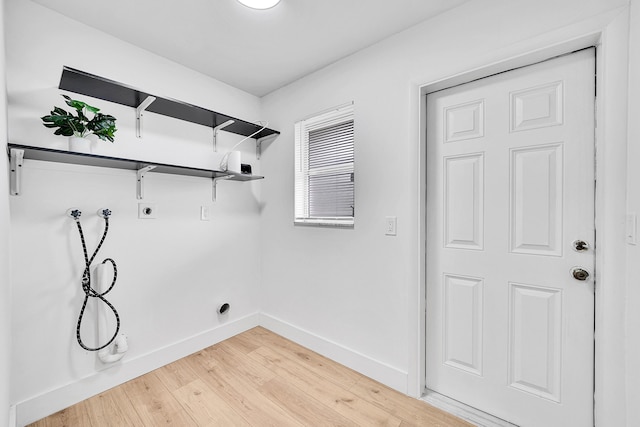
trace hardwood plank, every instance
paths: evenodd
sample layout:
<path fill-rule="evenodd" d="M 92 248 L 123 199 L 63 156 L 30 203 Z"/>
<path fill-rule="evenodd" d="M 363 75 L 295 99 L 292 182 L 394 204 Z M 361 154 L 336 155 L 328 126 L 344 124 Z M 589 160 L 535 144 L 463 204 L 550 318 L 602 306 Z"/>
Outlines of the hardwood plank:
<path fill-rule="evenodd" d="M 227 364 L 220 363 L 208 368 L 198 363 L 197 359 L 187 358 L 187 361 L 205 383 L 207 384 L 251 425 L 262 426 L 298 426 L 302 425 L 278 406 L 263 397 L 256 388 L 260 384 L 247 379 L 237 372 L 230 369 Z M 203 353 L 211 353 L 211 348 L 207 348 Z M 215 353 L 209 356 L 215 358 Z"/>
<path fill-rule="evenodd" d="M 196 365 L 207 370 L 213 368 L 219 364 L 212 355 L 210 351 L 208 351 L 209 347 L 192 354 L 182 359 L 185 362 L 190 366 Z M 198 372 L 194 370 L 194 372 Z"/>
<path fill-rule="evenodd" d="M 247 354 L 261 346 L 261 344 L 256 342 L 252 337 L 244 333 L 232 337 L 225 341 L 226 342 L 233 345 L 237 350 L 243 352 L 241 353 Z"/>
<path fill-rule="evenodd" d="M 133 427 L 140 426 L 142 422 L 130 400 L 122 388 L 116 387 L 91 398 L 85 401 L 84 407 L 86 408 L 87 412 L 93 426 L 122 427 Z M 85 424 L 76 424 L 80 426 Z"/>
<path fill-rule="evenodd" d="M 290 357 L 266 347 L 262 347 L 249 354 L 274 371 L 279 377 L 308 394 L 338 413 L 360 425 L 378 425 L 399 426 L 401 420 L 343 388 L 313 371 L 308 369 L 295 354 Z"/>
<path fill-rule="evenodd" d="M 301 363 L 308 369 L 341 386 L 350 387 L 357 383 L 361 379 L 362 375 L 319 354 L 272 332 L 260 327 L 257 327 L 245 332 L 246 336 L 253 338 L 254 341 L 261 343 L 263 347 L 269 347 L 289 357 L 294 356 L 296 361 Z"/>
<path fill-rule="evenodd" d="M 167 390 L 172 391 L 191 383 L 199 378 L 197 373 L 190 367 L 185 358 L 184 358 L 160 368 L 154 371 Z M 195 353 L 194 355 L 188 357 L 195 357 Z"/>
<path fill-rule="evenodd" d="M 250 382 L 257 386 L 261 385 L 269 381 L 275 377 L 275 373 L 265 367 L 240 351 L 236 350 L 233 345 L 226 342 L 221 342 L 207 349 L 207 351 L 215 360 L 219 366 L 224 367 L 238 374 L 242 379 Z"/>
<path fill-rule="evenodd" d="M 309 426 L 358 426 L 358 425 L 335 411 L 324 405 L 314 398 L 295 387 L 292 387 L 289 383 L 278 378 L 274 379 L 261 386 L 259 390 L 263 395 L 283 408 L 294 417 L 303 424 Z"/>
<path fill-rule="evenodd" d="M 82 405 L 75 405 L 68 408 L 64 409 L 31 424 L 27 427 L 61 427 L 84 426 L 92 426 L 91 420 L 86 411 L 86 407 Z"/>
<path fill-rule="evenodd" d="M 406 396 L 394 390 L 367 377 L 363 377 L 359 382 L 350 389 L 350 391 L 394 415 L 403 421 L 403 425 L 430 426 L 473 427 L 473 425 L 462 420 L 452 415 L 438 409 L 420 400 Z"/>
<path fill-rule="evenodd" d="M 124 391 L 129 399 L 136 402 L 135 409 L 141 420 L 143 425 L 147 426 L 166 425 L 195 426 L 195 422 L 184 412 L 182 407 L 165 387 L 154 371 L 143 376 L 128 382 L 122 385 Z"/>
<path fill-rule="evenodd" d="M 221 397 L 204 382 L 198 379 L 173 391 L 172 394 L 198 426 L 250 426 L 250 424 L 240 415 Z"/>

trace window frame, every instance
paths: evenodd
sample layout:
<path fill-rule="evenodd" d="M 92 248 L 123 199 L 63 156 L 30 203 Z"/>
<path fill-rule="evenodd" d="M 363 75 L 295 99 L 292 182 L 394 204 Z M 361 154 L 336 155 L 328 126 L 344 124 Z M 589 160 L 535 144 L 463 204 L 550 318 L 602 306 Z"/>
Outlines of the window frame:
<path fill-rule="evenodd" d="M 355 223 L 355 155 L 353 162 L 349 163 L 318 168 L 309 170 L 309 133 L 318 130 L 352 121 L 354 126 L 352 144 L 355 150 L 355 126 L 354 107 L 353 103 L 348 103 L 314 115 L 295 123 L 295 164 L 294 225 L 302 225 L 353 228 Z M 319 217 L 311 217 L 309 206 L 309 177 L 328 175 L 328 173 L 350 173 L 353 184 L 353 203 L 351 216 Z"/>

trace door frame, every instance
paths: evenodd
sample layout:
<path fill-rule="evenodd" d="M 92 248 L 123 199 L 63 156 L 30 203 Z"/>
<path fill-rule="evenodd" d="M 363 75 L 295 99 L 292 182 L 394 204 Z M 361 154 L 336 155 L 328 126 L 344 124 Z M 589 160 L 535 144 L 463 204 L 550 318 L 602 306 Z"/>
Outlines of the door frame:
<path fill-rule="evenodd" d="M 413 86 L 413 110 L 417 113 L 419 126 L 415 131 L 415 145 L 412 149 L 416 195 L 417 207 L 417 228 L 414 289 L 410 293 L 409 312 L 410 341 L 408 383 L 408 393 L 416 398 L 422 396 L 426 389 L 425 379 L 426 303 L 426 95 L 432 92 L 535 63 L 588 47 L 596 46 L 596 128 L 595 132 L 596 154 L 596 188 L 595 201 L 597 242 L 595 267 L 598 280 L 595 292 L 595 366 L 594 377 L 595 391 L 594 406 L 596 426 L 625 424 L 626 398 L 620 398 L 620 392 L 625 390 L 625 317 L 626 249 L 624 223 L 626 211 L 627 98 L 628 76 L 628 6 L 511 46 L 501 60 L 480 64 L 472 64 L 464 71 L 422 84 Z"/>

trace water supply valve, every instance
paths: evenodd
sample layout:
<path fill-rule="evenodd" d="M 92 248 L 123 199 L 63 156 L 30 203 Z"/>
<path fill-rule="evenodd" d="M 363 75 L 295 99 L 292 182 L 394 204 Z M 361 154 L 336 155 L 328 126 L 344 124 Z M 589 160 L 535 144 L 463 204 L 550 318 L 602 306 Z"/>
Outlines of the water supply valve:
<path fill-rule="evenodd" d="M 77 208 L 71 208 L 67 210 L 66 214 L 71 218 L 77 221 L 78 221 L 81 215 L 81 211 Z"/>
<path fill-rule="evenodd" d="M 112 212 L 110 209 L 106 208 L 102 208 L 97 211 L 98 216 L 105 219 L 109 218 L 111 216 Z"/>

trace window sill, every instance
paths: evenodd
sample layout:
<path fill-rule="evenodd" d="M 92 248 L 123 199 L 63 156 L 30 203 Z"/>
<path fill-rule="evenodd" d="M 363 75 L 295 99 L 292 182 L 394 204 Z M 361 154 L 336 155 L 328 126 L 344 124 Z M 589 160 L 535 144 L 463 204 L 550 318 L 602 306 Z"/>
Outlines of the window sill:
<path fill-rule="evenodd" d="M 323 218 L 313 219 L 309 218 L 301 219 L 303 218 L 294 219 L 294 226 L 305 226 L 318 227 L 341 228 L 354 228 L 354 218 L 344 219 L 329 219 Z"/>

